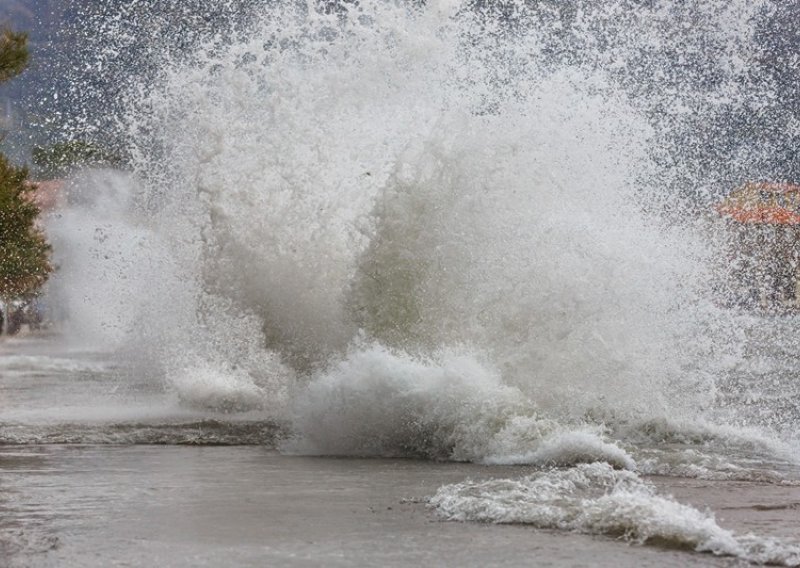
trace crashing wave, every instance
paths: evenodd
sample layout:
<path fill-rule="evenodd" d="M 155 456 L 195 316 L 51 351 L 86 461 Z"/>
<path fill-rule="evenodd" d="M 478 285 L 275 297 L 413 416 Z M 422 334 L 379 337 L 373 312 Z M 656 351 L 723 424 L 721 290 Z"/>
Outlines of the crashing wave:
<path fill-rule="evenodd" d="M 789 566 L 800 566 L 800 543 L 752 535 L 738 535 L 719 526 L 710 512 L 704 512 L 656 493 L 654 486 L 632 472 L 616 470 L 606 464 L 597 463 L 580 465 L 571 469 L 542 471 L 520 479 L 498 479 L 481 482 L 468 482 L 444 486 L 429 501 L 441 516 L 449 520 L 525 524 L 541 528 L 552 528 L 615 537 L 637 543 L 673 547 L 733 557 L 756 563 Z"/>

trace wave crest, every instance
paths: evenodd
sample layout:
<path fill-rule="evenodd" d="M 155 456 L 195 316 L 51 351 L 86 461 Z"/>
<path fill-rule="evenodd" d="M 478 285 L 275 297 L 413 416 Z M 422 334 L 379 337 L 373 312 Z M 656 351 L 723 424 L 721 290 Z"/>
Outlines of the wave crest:
<path fill-rule="evenodd" d="M 540 472 L 517 480 L 503 479 L 480 482 L 467 482 L 441 487 L 429 503 L 447 520 L 527 524 L 542 528 L 553 528 L 617 537 L 641 544 L 654 544 L 735 557 L 752 562 L 791 566 L 800 565 L 800 544 L 752 535 L 737 535 L 719 526 L 710 512 L 704 512 L 656 493 L 654 486 L 632 472 L 615 470 L 606 463 L 581 464 L 571 469 Z"/>
<path fill-rule="evenodd" d="M 294 408 L 294 428 L 300 435 L 286 447 L 287 451 L 331 455 L 398 456 L 494 463 L 562 464 L 606 460 L 619 467 L 634 468 L 634 461 L 616 445 L 602 440 L 600 433 L 583 426 L 574 431 L 542 415 L 534 403 L 516 388 L 503 384 L 498 372 L 472 356 L 455 351 L 443 351 L 430 358 L 418 358 L 377 345 L 354 351 L 335 367 L 317 376 L 300 396 Z"/>

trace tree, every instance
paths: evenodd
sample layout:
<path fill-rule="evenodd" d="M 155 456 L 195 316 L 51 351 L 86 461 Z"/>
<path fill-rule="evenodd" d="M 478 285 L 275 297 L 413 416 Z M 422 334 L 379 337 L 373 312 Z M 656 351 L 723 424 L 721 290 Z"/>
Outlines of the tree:
<path fill-rule="evenodd" d="M 32 196 L 36 186 L 29 181 L 27 168 L 14 166 L 4 155 L 0 154 L 0 296 L 8 307 L 10 300 L 31 296 L 43 285 L 52 269 L 49 259 L 50 248 L 41 230 L 36 223 L 40 211 Z M 0 32 L 0 82 L 8 81 L 23 71 L 28 62 L 27 35 L 7 30 Z"/>
<path fill-rule="evenodd" d="M 35 224 L 40 210 L 32 198 L 35 187 L 28 179 L 28 172 L 26 168 L 18 168 L 9 163 L 6 157 L 0 154 L 0 296 L 6 300 L 30 295 L 38 289 L 46 280 L 51 269 L 49 261 L 49 247 L 42 232 Z"/>
<path fill-rule="evenodd" d="M 23 33 L 16 33 L 10 30 L 6 29 L 0 32 L 0 83 L 4 83 L 21 73 L 27 66 L 28 61 L 27 34 Z"/>

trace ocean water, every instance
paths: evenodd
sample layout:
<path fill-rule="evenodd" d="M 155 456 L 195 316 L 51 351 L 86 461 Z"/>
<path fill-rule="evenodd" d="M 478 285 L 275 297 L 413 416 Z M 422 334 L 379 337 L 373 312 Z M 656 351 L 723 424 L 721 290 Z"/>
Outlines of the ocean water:
<path fill-rule="evenodd" d="M 178 25 L 180 15 L 149 1 L 94 16 L 87 43 L 96 47 L 90 68 L 105 70 L 117 96 L 103 118 L 92 118 L 89 89 L 80 133 L 114 124 L 130 162 L 127 170 L 95 169 L 76 172 L 68 181 L 68 204 L 46 220 L 58 268 L 45 299 L 59 314 L 58 336 L 3 343 L 0 440 L 7 447 L 61 444 L 93 445 L 101 455 L 120 445 L 247 445 L 276 451 L 267 463 L 327 465 L 300 456 L 373 458 L 378 473 L 385 459 L 415 459 L 415 514 L 458 522 L 524 525 L 533 540 L 554 529 L 606 552 L 610 539 L 686 551 L 684 562 L 708 563 L 713 556 L 790 566 L 800 565 L 800 543 L 791 506 L 780 521 L 760 523 L 753 496 L 797 495 L 800 485 L 798 316 L 725 309 L 713 294 L 722 280 L 723 229 L 703 213 L 742 172 L 754 172 L 776 148 L 755 149 L 711 129 L 743 113 L 782 109 L 776 85 L 763 73 L 758 31 L 780 8 L 766 2 L 434 2 L 364 2 L 215 3 L 215 18 Z M 726 526 L 713 507 L 736 508 L 736 499 L 677 498 L 667 478 L 711 489 L 747 487 L 748 521 Z M 441 466 L 474 477 L 427 485 Z M 643 562 L 646 555 L 614 542 L 618 553 Z M 519 562 L 517 540 L 508 563 Z"/>
<path fill-rule="evenodd" d="M 373 420 L 373 435 L 352 429 L 319 439 L 313 449 L 297 447 L 298 425 L 280 421 L 265 410 L 234 411 L 190 407 L 168 388 L 131 374 L 106 353 L 88 352 L 58 337 L 27 336 L 0 343 L 0 488 L 0 550 L 3 566 L 203 566 L 324 565 L 341 566 L 430 564 L 472 566 L 537 564 L 547 566 L 583 564 L 633 566 L 742 566 L 750 562 L 794 566 L 800 561 L 798 539 L 800 476 L 791 455 L 782 457 L 771 437 L 760 438 L 736 428 L 644 426 L 636 439 L 581 432 L 559 433 L 526 443 L 527 455 L 484 457 L 448 454 L 436 437 L 426 442 L 424 425 Z M 485 424 L 458 426 L 463 440 L 484 436 Z M 439 416 L 438 431 L 453 427 Z M 342 445 L 348 433 L 359 441 Z M 397 408 L 408 404 L 391 398 Z"/>

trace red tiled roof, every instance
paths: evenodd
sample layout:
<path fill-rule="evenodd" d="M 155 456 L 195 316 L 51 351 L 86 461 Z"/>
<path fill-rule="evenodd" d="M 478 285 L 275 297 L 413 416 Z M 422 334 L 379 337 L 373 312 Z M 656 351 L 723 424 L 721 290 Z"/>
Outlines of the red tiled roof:
<path fill-rule="evenodd" d="M 737 189 L 726 199 L 715 207 L 717 212 L 740 223 L 745 224 L 800 225 L 800 185 L 785 183 L 759 182 L 750 182 Z"/>

